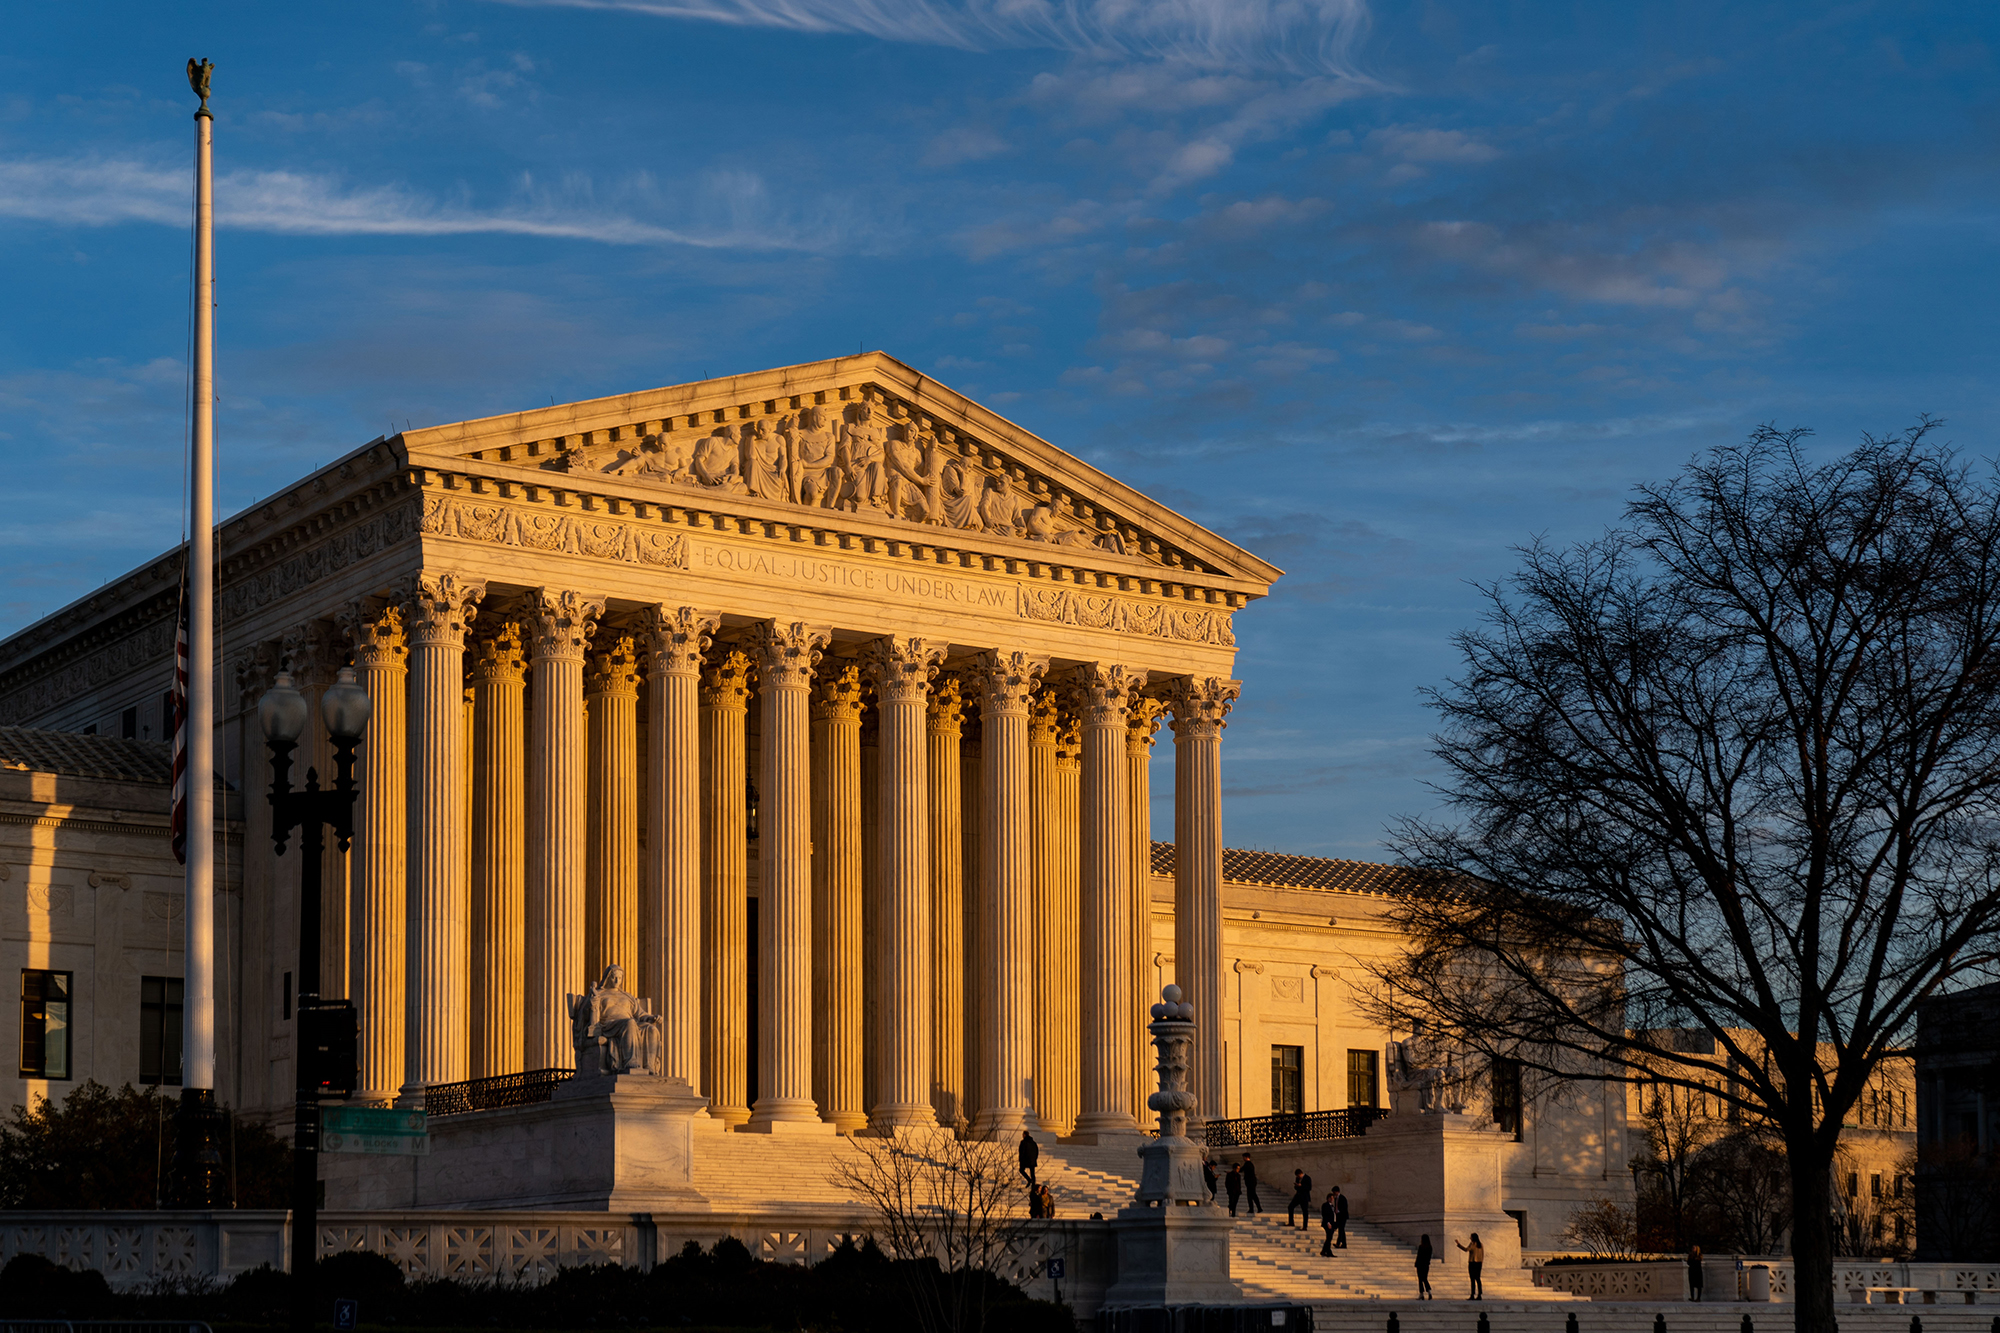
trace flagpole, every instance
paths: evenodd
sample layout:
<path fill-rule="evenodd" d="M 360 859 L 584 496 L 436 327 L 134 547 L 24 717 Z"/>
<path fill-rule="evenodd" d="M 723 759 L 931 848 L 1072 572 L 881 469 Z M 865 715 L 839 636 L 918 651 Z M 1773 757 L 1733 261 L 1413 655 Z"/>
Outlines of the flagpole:
<path fill-rule="evenodd" d="M 202 103 L 197 111 L 195 309 L 188 571 L 188 665 L 186 763 L 186 871 L 182 1093 L 176 1134 L 175 1201 L 181 1207 L 218 1207 L 225 1197 L 215 1092 L 214 947 L 214 661 L 213 372 L 212 115 L 207 105 L 211 63 L 189 60 L 188 75 Z"/>

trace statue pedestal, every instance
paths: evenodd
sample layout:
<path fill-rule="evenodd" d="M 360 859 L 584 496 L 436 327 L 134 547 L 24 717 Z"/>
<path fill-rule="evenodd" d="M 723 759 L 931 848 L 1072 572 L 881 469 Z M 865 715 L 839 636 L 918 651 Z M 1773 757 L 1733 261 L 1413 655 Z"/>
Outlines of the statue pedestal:
<path fill-rule="evenodd" d="M 708 1201 L 691 1185 L 692 1135 L 705 1103 L 682 1079 L 630 1074 L 581 1077 L 558 1085 L 548 1103 L 449 1116 L 431 1121 L 428 1156 L 400 1158 L 326 1154 L 321 1159 L 327 1180 L 328 1207 L 336 1209 L 464 1207 L 479 1208 L 560 1208 L 640 1212 L 703 1209 Z"/>
<path fill-rule="evenodd" d="M 1406 1113 L 1399 1111 L 1371 1124 L 1360 1144 L 1366 1148 L 1370 1183 L 1364 1216 L 1411 1245 L 1428 1233 L 1439 1258 L 1463 1259 L 1451 1246 L 1475 1231 L 1482 1236 L 1488 1270 L 1517 1268 L 1520 1263 L 1519 1228 L 1501 1206 L 1502 1152 L 1513 1140 L 1495 1131 L 1488 1120 L 1450 1112 Z"/>
<path fill-rule="evenodd" d="M 1104 1308 L 1243 1303 L 1245 1298 L 1239 1285 L 1230 1278 L 1230 1246 L 1233 1224 L 1225 1210 L 1204 1201 L 1196 1204 L 1136 1205 L 1122 1209 L 1110 1222 L 1116 1241 L 1116 1279 L 1104 1296 Z"/>

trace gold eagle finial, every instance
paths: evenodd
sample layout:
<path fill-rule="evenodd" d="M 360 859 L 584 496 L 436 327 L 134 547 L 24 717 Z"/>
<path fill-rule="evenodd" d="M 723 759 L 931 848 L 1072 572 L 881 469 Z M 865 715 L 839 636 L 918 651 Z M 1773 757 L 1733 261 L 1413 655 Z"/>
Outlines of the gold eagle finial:
<path fill-rule="evenodd" d="M 190 58 L 187 65 L 187 75 L 191 88 L 201 100 L 201 111 L 207 111 L 207 103 L 210 93 L 210 82 L 214 64 L 204 58 L 200 60 Z"/>

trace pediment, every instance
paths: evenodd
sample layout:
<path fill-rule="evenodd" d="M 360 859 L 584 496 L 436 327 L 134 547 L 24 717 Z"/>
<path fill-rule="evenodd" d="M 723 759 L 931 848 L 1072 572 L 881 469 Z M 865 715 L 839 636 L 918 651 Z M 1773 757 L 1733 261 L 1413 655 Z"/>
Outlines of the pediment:
<path fill-rule="evenodd" d="M 1155 567 L 1256 585 L 1260 595 L 1280 570 L 884 353 L 875 353 L 407 432 L 402 438 L 413 463 L 476 463 L 546 485 L 585 489 L 608 484 L 627 494 L 657 493 L 659 503 L 705 508 L 743 506 L 831 526 L 849 519 L 909 526 L 913 540 L 992 541 L 1049 552 L 1045 558 Z"/>

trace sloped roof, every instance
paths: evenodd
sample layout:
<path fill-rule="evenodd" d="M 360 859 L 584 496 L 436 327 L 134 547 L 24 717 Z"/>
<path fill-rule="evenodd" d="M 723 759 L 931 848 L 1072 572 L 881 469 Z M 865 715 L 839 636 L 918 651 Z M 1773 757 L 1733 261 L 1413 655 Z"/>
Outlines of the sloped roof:
<path fill-rule="evenodd" d="M 1225 882 L 1270 887 L 1305 888 L 1358 893 L 1389 893 L 1402 891 L 1414 882 L 1410 871 L 1399 866 L 1342 859 L 1291 855 L 1225 848 L 1223 852 L 1223 875 Z M 1155 841 L 1151 845 L 1151 867 L 1153 874 L 1171 876 L 1175 867 L 1174 843 Z"/>
<path fill-rule="evenodd" d="M 0 727 L 0 769 L 51 773 L 66 776 L 167 785 L 172 782 L 172 746 L 169 742 L 120 739 L 95 735 L 16 727 Z"/>

